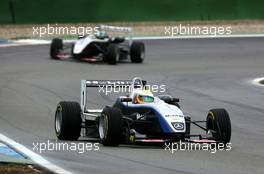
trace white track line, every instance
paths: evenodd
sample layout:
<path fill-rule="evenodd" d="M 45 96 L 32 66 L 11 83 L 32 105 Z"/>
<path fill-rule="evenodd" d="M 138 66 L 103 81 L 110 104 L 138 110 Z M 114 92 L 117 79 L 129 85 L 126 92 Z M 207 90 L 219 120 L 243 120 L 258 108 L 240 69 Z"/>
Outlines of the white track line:
<path fill-rule="evenodd" d="M 183 36 L 183 35 L 176 36 L 170 37 L 172 36 L 158 36 L 142 37 L 132 37 L 136 40 L 152 40 L 169 39 L 205 39 L 224 38 L 243 38 L 260 37 L 264 37 L 264 34 L 234 34 L 230 35 L 216 35 L 218 36 L 210 35 L 187 35 Z"/>
<path fill-rule="evenodd" d="M 41 156 L 33 152 L 24 146 L 18 143 L 2 134 L 0 134 L 0 140 L 16 150 L 28 157 L 36 163 L 41 166 L 45 168 L 58 174 L 72 174 L 72 173 L 66 170 L 65 170 L 58 166 L 51 163 L 45 159 Z"/>
<path fill-rule="evenodd" d="M 252 80 L 251 81 L 252 84 L 258 86 L 264 87 L 264 84 L 260 84 L 260 81 L 264 81 L 264 77 L 259 77 L 261 78 L 256 78 Z"/>
<path fill-rule="evenodd" d="M 216 35 L 218 36 L 210 35 L 198 35 L 176 36 L 170 37 L 172 36 L 155 36 L 137 37 L 133 37 L 134 40 L 158 40 L 177 39 L 208 39 L 227 38 L 245 38 L 260 37 L 264 37 L 264 34 L 235 34 L 231 35 Z M 19 40 L 11 41 L 11 43 L 7 44 L 0 44 L 0 48 L 3 47 L 21 46 L 30 45 L 37 45 L 50 44 L 51 42 L 51 40 L 32 39 L 23 39 Z M 77 40 L 64 40 L 65 43 L 74 42 Z"/>

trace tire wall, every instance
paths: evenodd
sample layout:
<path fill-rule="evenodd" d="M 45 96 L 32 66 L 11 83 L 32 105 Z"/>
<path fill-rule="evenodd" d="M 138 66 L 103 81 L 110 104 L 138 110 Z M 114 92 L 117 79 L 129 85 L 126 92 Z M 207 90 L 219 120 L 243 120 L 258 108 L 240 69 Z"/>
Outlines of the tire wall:
<path fill-rule="evenodd" d="M 145 0 L 67 0 L 0 0 L 0 24 L 16 23 L 21 24 L 27 24 L 34 23 L 38 24 L 49 23 L 73 23 L 96 22 L 117 22 L 130 21 L 134 22 L 139 21 L 170 21 L 193 20 L 224 20 L 247 19 L 264 19 L 264 14 L 263 10 L 264 2 L 263 0 L 163 0 L 161 1 Z"/>

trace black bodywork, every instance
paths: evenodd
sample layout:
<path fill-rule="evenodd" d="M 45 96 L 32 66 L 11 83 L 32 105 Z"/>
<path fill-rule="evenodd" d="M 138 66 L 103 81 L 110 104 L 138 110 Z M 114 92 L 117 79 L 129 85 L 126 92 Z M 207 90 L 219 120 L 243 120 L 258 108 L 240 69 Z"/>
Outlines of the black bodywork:
<path fill-rule="evenodd" d="M 114 38 L 109 39 L 109 41 L 105 42 L 95 42 L 97 41 L 92 42 L 88 45 L 86 47 L 80 54 L 75 54 L 73 53 L 74 43 L 72 46 L 72 50 L 71 52 L 73 57 L 79 59 L 86 57 L 87 58 L 96 57 L 101 55 L 103 56 L 107 54 L 108 48 L 110 44 L 118 44 L 119 52 L 120 53 L 119 60 L 121 60 L 126 59 L 129 53 L 129 48 L 127 45 L 123 44 L 121 44 L 125 42 L 125 38 L 118 37 Z"/>

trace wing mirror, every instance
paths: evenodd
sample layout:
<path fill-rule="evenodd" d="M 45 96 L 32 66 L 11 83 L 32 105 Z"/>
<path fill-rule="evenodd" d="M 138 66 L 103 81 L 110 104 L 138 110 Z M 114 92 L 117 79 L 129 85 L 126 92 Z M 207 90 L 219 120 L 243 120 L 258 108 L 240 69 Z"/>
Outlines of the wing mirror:
<path fill-rule="evenodd" d="M 180 101 L 179 98 L 171 98 L 172 102 L 177 102 L 178 103 Z"/>
<path fill-rule="evenodd" d="M 132 102 L 132 98 L 128 97 L 124 98 L 121 98 L 121 102 Z"/>
<path fill-rule="evenodd" d="M 84 35 L 78 35 L 78 39 L 81 39 L 85 37 Z"/>

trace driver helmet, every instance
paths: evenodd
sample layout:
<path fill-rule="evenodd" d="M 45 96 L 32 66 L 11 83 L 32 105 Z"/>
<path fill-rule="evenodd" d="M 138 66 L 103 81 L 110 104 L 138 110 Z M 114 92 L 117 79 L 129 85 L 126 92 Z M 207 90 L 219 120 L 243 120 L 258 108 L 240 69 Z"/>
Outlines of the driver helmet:
<path fill-rule="evenodd" d="M 137 90 L 139 91 L 135 91 L 134 96 L 134 104 L 139 104 L 150 103 L 154 102 L 154 97 L 151 91 L 149 90 Z"/>
<path fill-rule="evenodd" d="M 108 37 L 106 32 L 104 31 L 99 31 L 95 33 L 95 36 L 99 39 L 103 39 Z"/>

